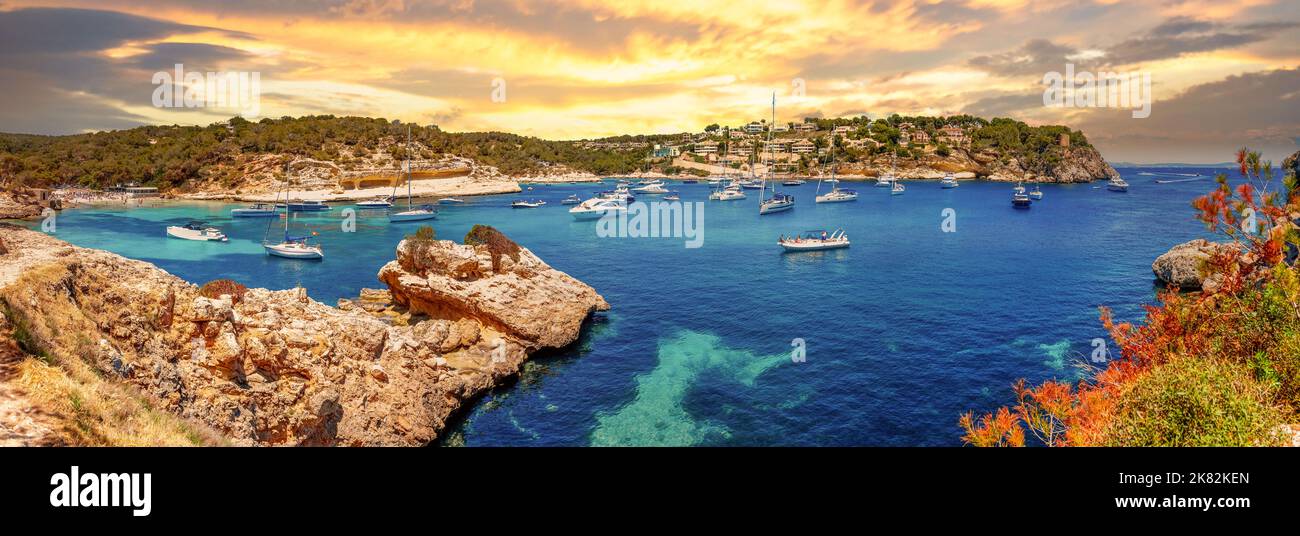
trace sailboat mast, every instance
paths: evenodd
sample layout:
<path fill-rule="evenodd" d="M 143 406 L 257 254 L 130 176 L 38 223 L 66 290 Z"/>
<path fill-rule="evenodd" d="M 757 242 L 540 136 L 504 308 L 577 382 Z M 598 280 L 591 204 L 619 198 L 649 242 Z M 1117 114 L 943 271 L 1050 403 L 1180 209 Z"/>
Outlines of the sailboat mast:
<path fill-rule="evenodd" d="M 408 210 L 412 209 L 412 192 L 409 148 L 411 139 L 411 133 L 410 126 L 408 123 L 408 135 L 405 149 L 406 165 L 406 178 L 408 185 Z"/>

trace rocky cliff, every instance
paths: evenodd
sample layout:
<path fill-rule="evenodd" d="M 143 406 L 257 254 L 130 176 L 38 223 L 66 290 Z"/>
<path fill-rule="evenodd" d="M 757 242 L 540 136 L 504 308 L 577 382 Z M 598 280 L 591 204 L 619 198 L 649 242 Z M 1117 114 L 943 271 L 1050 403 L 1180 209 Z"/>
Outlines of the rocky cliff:
<path fill-rule="evenodd" d="M 1092 147 L 1059 148 L 1059 161 L 1029 163 L 1012 156 L 1003 154 L 992 149 L 978 150 L 954 147 L 946 157 L 930 152 L 919 158 L 892 158 L 886 155 L 878 155 L 866 162 L 838 165 L 839 173 L 874 177 L 893 170 L 898 177 L 913 179 L 939 179 L 947 172 L 957 173 L 959 178 L 978 177 L 982 179 L 998 181 L 1022 181 L 1056 183 L 1080 183 L 1119 177 L 1118 172 Z"/>
<path fill-rule="evenodd" d="M 502 249 L 501 243 L 467 246 L 446 241 L 406 239 L 397 248 L 397 258 L 379 273 L 389 290 L 366 291 L 359 301 L 343 300 L 337 309 L 311 300 L 300 290 L 238 289 L 216 296 L 146 263 L 104 252 L 72 246 L 49 236 L 11 226 L 0 226 L 0 236 L 11 252 L 0 257 L 0 297 L 10 317 L 43 352 L 82 360 L 114 380 L 134 387 L 176 415 L 203 423 L 241 445 L 424 445 L 438 437 L 450 416 L 467 401 L 516 374 L 532 353 L 573 343 L 589 314 L 610 307 L 592 288 L 544 263 L 525 248 Z"/>

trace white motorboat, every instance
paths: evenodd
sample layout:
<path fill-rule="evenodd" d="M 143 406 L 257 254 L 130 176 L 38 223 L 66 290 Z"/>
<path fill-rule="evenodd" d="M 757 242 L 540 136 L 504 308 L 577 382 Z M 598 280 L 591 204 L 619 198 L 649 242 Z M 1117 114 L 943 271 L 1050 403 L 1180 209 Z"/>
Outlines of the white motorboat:
<path fill-rule="evenodd" d="M 359 208 L 368 209 L 382 209 L 392 207 L 392 196 L 381 196 L 370 200 L 360 201 L 354 204 Z"/>
<path fill-rule="evenodd" d="M 668 193 L 669 191 L 662 182 L 653 182 L 631 190 L 634 192 L 646 194 L 661 194 Z"/>
<path fill-rule="evenodd" d="M 799 236 L 779 238 L 778 244 L 787 251 L 815 251 L 850 247 L 850 242 L 842 228 L 835 231 L 830 233 L 823 230 L 806 231 Z"/>
<path fill-rule="evenodd" d="M 875 184 L 876 187 L 892 187 L 896 180 L 892 173 L 886 173 L 886 174 L 879 176 Z"/>
<path fill-rule="evenodd" d="M 444 198 L 438 200 L 438 203 L 443 204 L 464 204 L 465 202 L 464 200 L 457 198 Z"/>
<path fill-rule="evenodd" d="M 408 149 L 405 165 L 406 169 L 406 180 L 408 187 L 407 206 L 406 210 L 398 212 L 390 212 L 388 218 L 390 223 L 399 223 L 430 220 L 435 219 L 437 215 L 437 211 L 436 207 L 430 204 L 425 204 L 418 206 L 413 206 L 412 181 L 409 157 L 410 153 Z M 407 144 L 409 147 L 410 141 L 410 128 L 408 124 L 408 137 Z"/>
<path fill-rule="evenodd" d="M 747 195 L 738 187 L 728 187 L 712 192 L 709 198 L 710 200 L 727 201 L 745 199 Z"/>
<path fill-rule="evenodd" d="M 248 207 L 244 208 L 231 209 L 231 217 L 274 217 L 279 214 L 274 204 L 262 203 L 256 203 Z"/>
<path fill-rule="evenodd" d="M 635 199 L 634 197 L 625 186 L 618 186 L 615 190 L 611 191 L 600 192 L 597 196 L 598 198 L 618 201 L 624 203 L 632 203 Z"/>
<path fill-rule="evenodd" d="M 945 174 L 941 182 L 941 188 L 946 189 L 956 188 L 958 184 L 953 173 L 950 172 Z"/>
<path fill-rule="evenodd" d="M 607 214 L 615 214 L 628 211 L 625 203 L 616 200 L 597 197 L 589 199 L 570 209 L 569 213 L 573 216 L 576 221 L 599 219 Z"/>
<path fill-rule="evenodd" d="M 680 201 L 680 196 L 677 194 L 673 193 L 662 197 L 666 201 L 674 202 L 676 201 Z"/>
<path fill-rule="evenodd" d="M 789 179 L 781 182 L 782 186 L 797 186 L 805 184 L 805 181 L 801 179 Z"/>
<path fill-rule="evenodd" d="M 511 203 L 511 208 L 537 208 L 542 206 L 546 204 L 546 202 L 541 200 L 528 201 L 526 200 L 519 200 Z"/>
<path fill-rule="evenodd" d="M 583 201 L 575 194 L 573 194 L 561 201 L 561 204 L 568 205 L 575 204 L 579 204 Z"/>
<path fill-rule="evenodd" d="M 1120 192 L 1127 192 L 1128 190 L 1129 184 L 1121 178 L 1117 177 L 1107 182 L 1107 189 L 1111 191 Z"/>
<path fill-rule="evenodd" d="M 195 241 L 215 241 L 224 242 L 228 241 L 228 237 L 215 227 L 208 227 L 205 222 L 199 221 L 192 221 L 184 226 L 170 226 L 166 228 L 166 233 L 169 237 Z"/>
<path fill-rule="evenodd" d="M 1029 197 L 1034 200 L 1042 200 L 1044 196 L 1043 192 L 1041 190 L 1038 185 L 1035 185 L 1033 190 L 1027 193 Z"/>

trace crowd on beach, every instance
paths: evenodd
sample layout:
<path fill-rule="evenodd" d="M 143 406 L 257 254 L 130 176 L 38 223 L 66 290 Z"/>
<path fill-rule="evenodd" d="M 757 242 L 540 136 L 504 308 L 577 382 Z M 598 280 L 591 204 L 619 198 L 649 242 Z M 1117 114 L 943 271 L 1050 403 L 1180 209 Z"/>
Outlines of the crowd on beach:
<path fill-rule="evenodd" d="M 51 192 L 50 198 L 59 200 L 66 206 L 89 205 L 110 205 L 141 206 L 149 198 L 137 197 L 125 192 L 112 192 L 84 189 L 59 189 Z"/>

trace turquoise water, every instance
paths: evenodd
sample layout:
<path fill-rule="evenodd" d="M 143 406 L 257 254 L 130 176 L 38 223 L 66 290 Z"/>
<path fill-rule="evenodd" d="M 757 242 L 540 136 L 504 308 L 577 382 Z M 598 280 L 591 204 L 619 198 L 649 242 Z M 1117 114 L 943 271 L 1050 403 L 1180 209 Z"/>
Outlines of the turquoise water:
<path fill-rule="evenodd" d="M 965 182 L 953 191 L 940 189 L 937 181 L 909 182 L 906 195 L 893 196 L 868 184 L 844 183 L 862 195 L 856 203 L 814 205 L 815 182 L 782 190 L 796 195 L 795 211 L 758 217 L 755 190 L 742 202 L 707 202 L 707 185 L 677 185 L 683 201 L 706 203 L 703 247 L 688 249 L 681 238 L 598 238 L 595 222 L 574 222 L 559 201 L 573 193 L 588 197 L 595 185 L 539 185 L 525 194 L 474 198 L 464 206 L 444 205 L 434 225 L 439 237 L 460 240 L 474 223 L 492 224 L 557 268 L 595 287 L 614 308 L 595 319 L 575 346 L 531 362 L 518 384 L 491 393 L 455 427 L 456 442 L 479 445 L 959 445 L 958 414 L 968 410 L 984 411 L 1009 402 L 1014 379 L 1078 378 L 1077 364 L 1091 354 L 1090 340 L 1106 336 L 1098 321 L 1098 306 L 1111 306 L 1122 319 L 1140 319 L 1140 306 L 1155 299 L 1149 263 L 1171 245 L 1205 235 L 1188 203 L 1212 187 L 1213 170 L 1120 170 L 1133 186 L 1127 195 L 1107 191 L 1102 184 L 1043 186 L 1046 198 L 1024 211 L 1010 207 L 1010 184 Z M 342 232 L 342 205 L 327 213 L 293 216 L 294 233 L 315 229 L 327 255 L 322 263 L 266 257 L 260 245 L 268 223 L 261 219 L 229 219 L 227 203 L 189 203 L 133 209 L 66 210 L 57 221 L 57 237 L 144 260 L 197 284 L 220 277 L 278 290 L 303 285 L 314 298 L 329 303 L 379 285 L 375 277 L 402 237 L 419 224 L 388 224 L 382 212 L 358 212 L 356 233 Z M 777 235 L 843 227 L 854 244 L 849 250 L 785 255 L 775 243 Z M 233 238 L 227 244 L 164 239 L 165 225 L 206 218 Z M 548 200 L 548 206 L 529 210 L 510 209 L 509 202 L 522 196 Z M 792 340 L 805 341 L 806 361 L 791 361 Z M 941 229 L 947 207 L 955 214 L 956 232 Z M 1178 173 L 1201 174 L 1201 179 L 1165 185 L 1153 181 L 1189 178 Z"/>

